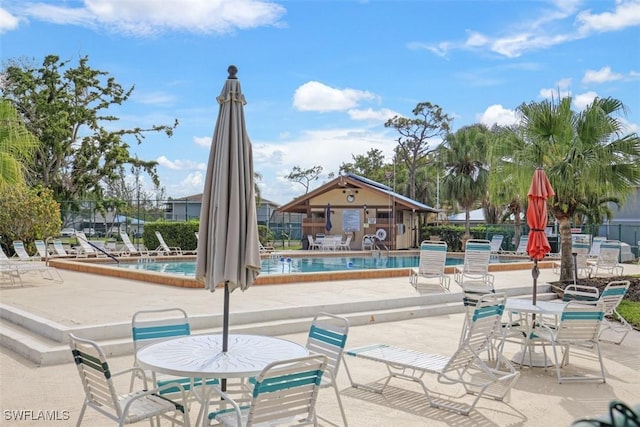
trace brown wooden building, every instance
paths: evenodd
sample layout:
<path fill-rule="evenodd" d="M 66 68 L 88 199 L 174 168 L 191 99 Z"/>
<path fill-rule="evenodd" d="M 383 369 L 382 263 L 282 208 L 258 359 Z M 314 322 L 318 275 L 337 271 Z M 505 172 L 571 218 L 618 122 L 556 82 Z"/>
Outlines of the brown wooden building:
<path fill-rule="evenodd" d="M 411 248 L 418 246 L 418 224 L 421 217 L 424 223 L 428 215 L 437 213 L 436 209 L 394 192 L 390 187 L 354 174 L 347 174 L 337 178 L 306 194 L 278 208 L 278 212 L 293 212 L 305 214 L 302 224 L 303 239 L 306 235 L 352 235 L 351 249 L 362 249 L 362 242 L 365 235 L 377 235 L 379 240 L 390 250 Z M 327 215 L 328 211 L 332 229 L 327 230 Z"/>

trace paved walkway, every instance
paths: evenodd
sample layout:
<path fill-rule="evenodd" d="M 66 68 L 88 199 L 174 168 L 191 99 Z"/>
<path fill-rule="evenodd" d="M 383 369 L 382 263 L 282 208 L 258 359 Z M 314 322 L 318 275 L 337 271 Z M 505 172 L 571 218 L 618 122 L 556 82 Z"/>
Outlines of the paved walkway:
<path fill-rule="evenodd" d="M 339 383 L 351 427 L 400 426 L 476 426 L 526 426 L 568 425 L 576 418 L 605 413 L 610 400 L 619 399 L 631 404 L 640 403 L 640 332 L 633 331 L 620 346 L 602 343 L 608 383 L 557 384 L 554 371 L 540 368 L 523 368 L 521 377 L 505 403 L 483 399 L 469 417 L 429 407 L 415 384 L 395 380 L 383 396 L 350 388 L 344 371 L 339 374 Z M 24 288 L 0 287 L 0 302 L 66 325 L 81 325 L 128 321 L 138 309 L 177 306 L 185 307 L 191 315 L 220 313 L 223 292 L 210 293 L 200 289 L 181 289 L 67 271 L 62 271 L 65 281 L 61 284 L 44 282 L 36 276 L 26 281 Z M 2 426 L 75 426 L 83 396 L 75 367 L 71 363 L 55 366 L 39 367 L 0 347 L 0 401 Z M 301 307 L 313 304 L 386 299 L 417 294 L 405 278 L 257 286 L 245 292 L 238 291 L 231 293 L 231 312 L 254 311 L 262 308 Z M 456 314 L 352 327 L 347 347 L 354 347 L 379 342 L 433 353 L 452 354 L 456 347 L 463 316 Z M 384 376 L 384 366 L 349 358 L 352 372 L 360 382 L 372 382 Z M 496 273 L 496 288 L 531 283 L 530 271 Z M 596 370 L 597 362 L 591 350 L 579 350 L 571 359 L 571 368 L 581 372 Z M 339 421 L 337 410 L 331 391 L 322 390 L 318 412 Z M 94 411 L 88 411 L 84 425 L 97 427 L 114 425 Z M 112 367 L 116 370 L 131 367 L 132 356 L 111 358 Z M 550 270 L 542 270 L 539 282 L 558 280 Z M 282 337 L 303 344 L 307 334 L 294 334 Z M 640 274 L 640 266 L 625 266 L 625 273 Z M 435 384 L 435 378 L 426 378 L 441 393 L 452 389 Z M 57 421 L 34 419 L 46 415 L 61 418 Z M 519 349 L 515 346 L 505 348 L 508 357 Z"/>

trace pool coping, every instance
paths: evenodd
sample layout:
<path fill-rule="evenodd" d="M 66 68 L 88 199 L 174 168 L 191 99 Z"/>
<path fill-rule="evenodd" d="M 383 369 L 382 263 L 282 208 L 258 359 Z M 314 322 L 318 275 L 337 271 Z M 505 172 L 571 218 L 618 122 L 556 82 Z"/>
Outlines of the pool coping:
<path fill-rule="evenodd" d="M 74 271 L 88 273 L 171 286 L 187 288 L 204 288 L 204 284 L 194 278 L 171 274 L 111 267 L 113 261 L 109 258 L 67 258 L 63 259 L 48 259 L 49 266 Z M 344 280 L 360 280 L 378 278 L 409 276 L 412 268 L 397 268 L 391 269 L 355 270 L 333 272 L 322 272 L 287 274 L 273 274 L 258 276 L 253 285 L 264 285 L 287 284 L 305 282 Z M 534 263 L 528 260 L 521 262 L 499 263 L 489 265 L 489 272 L 523 270 L 532 269 Z M 325 254 L 305 253 L 277 253 L 278 256 L 296 257 L 309 256 L 331 256 L 353 254 L 368 254 L 368 252 L 333 252 Z M 151 257 L 155 260 L 169 260 L 174 261 L 195 259 L 195 255 L 184 255 L 180 256 L 169 256 Z M 550 260 L 543 260 L 538 263 L 538 268 L 552 268 L 554 261 Z M 394 251 L 393 255 L 406 255 L 412 253 L 411 251 Z M 128 257 L 122 261 L 143 260 L 146 257 Z M 445 268 L 445 273 L 453 275 L 455 267 L 451 266 Z"/>

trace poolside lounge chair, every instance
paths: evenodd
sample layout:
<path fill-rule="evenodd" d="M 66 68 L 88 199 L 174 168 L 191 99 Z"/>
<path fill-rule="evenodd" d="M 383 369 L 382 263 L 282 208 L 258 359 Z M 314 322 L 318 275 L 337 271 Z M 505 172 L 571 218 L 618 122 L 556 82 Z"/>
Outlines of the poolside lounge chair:
<path fill-rule="evenodd" d="M 89 256 L 98 257 L 98 251 L 91 245 L 90 245 L 87 237 L 83 231 L 76 231 L 76 236 L 77 240 L 80 245 L 80 250 L 76 249 L 76 256 L 79 257 L 91 257 Z"/>
<path fill-rule="evenodd" d="M 618 341 L 607 340 L 619 345 L 633 328 L 617 310 L 617 308 L 629 289 L 630 281 L 613 281 L 608 283 L 600 296 L 600 300 L 602 300 L 604 305 L 604 317 L 602 322 L 600 331 L 598 336 L 602 341 L 602 336 L 605 331 L 611 331 L 618 334 L 623 334 Z"/>
<path fill-rule="evenodd" d="M 46 243 L 42 240 L 35 240 L 34 243 L 37 251 L 40 258 L 44 260 L 48 259 L 52 255 L 49 251 Z"/>
<path fill-rule="evenodd" d="M 35 255 L 31 256 L 27 252 L 23 242 L 19 240 L 13 241 L 13 245 L 15 253 L 20 261 L 40 261 L 41 259 L 39 255 Z"/>
<path fill-rule="evenodd" d="M 307 235 L 307 240 L 308 238 L 309 245 L 308 249 L 311 250 L 319 250 L 320 248 L 320 244 L 314 240 L 313 236 L 309 235 Z"/>
<path fill-rule="evenodd" d="M 316 411 L 316 402 L 321 381 L 327 365 L 326 355 L 317 354 L 309 356 L 284 360 L 272 363 L 266 366 L 256 378 L 249 404 L 241 406 L 237 403 L 226 393 L 216 387 L 212 387 L 213 391 L 232 407 L 210 413 L 208 417 L 226 427 L 284 425 L 298 425 L 296 421 L 301 419 L 302 425 L 312 425 L 317 426 Z"/>
<path fill-rule="evenodd" d="M 410 284 L 418 291 L 421 284 L 420 278 L 429 279 L 438 279 L 438 282 L 444 291 L 448 292 L 450 288 L 450 280 L 449 276 L 445 274 L 445 268 L 447 253 L 447 243 L 444 241 L 434 241 L 426 240 L 421 242 L 420 249 L 419 263 L 418 268 L 411 269 L 410 274 Z"/>
<path fill-rule="evenodd" d="M 64 247 L 62 241 L 59 239 L 53 239 L 53 244 L 55 255 L 62 257 L 68 257 L 75 256 L 74 253 L 68 253 Z"/>
<path fill-rule="evenodd" d="M 12 282 L 15 284 L 15 279 L 18 278 L 22 286 L 23 285 L 22 276 L 24 274 L 35 272 L 40 273 L 43 278 L 49 280 L 60 282 L 64 282 L 62 277 L 56 268 L 47 266 L 45 263 L 38 261 L 31 260 L 25 261 L 9 259 L 4 251 L 0 246 L 0 263 L 4 266 L 2 270 L 4 276 L 9 276 Z"/>
<path fill-rule="evenodd" d="M 123 232 L 120 232 L 120 236 L 125 246 L 126 253 L 130 255 L 145 256 L 150 256 L 149 251 L 145 249 L 143 250 L 137 248 L 131 241 L 127 233 Z"/>
<path fill-rule="evenodd" d="M 133 368 L 118 372 L 111 371 L 104 352 L 98 344 L 92 341 L 79 338 L 69 333 L 71 351 L 84 389 L 85 396 L 76 426 L 81 426 L 86 409 L 91 408 L 114 421 L 118 422 L 120 426 L 146 420 L 153 422 L 154 417 L 159 422 L 159 418 L 170 420 L 172 425 L 191 426 L 186 405 L 186 396 L 184 390 L 180 384 L 172 383 L 156 388 L 148 388 L 146 380 L 143 380 L 143 386 L 141 390 L 124 394 L 118 394 L 113 379 L 118 376 L 141 370 L 140 368 Z M 174 401 L 160 394 L 171 387 L 177 389 L 181 397 L 181 402 Z"/>
<path fill-rule="evenodd" d="M 491 253 L 493 254 L 497 254 L 501 252 L 502 251 L 501 246 L 505 236 L 497 234 L 492 236 L 492 238 L 490 242 L 491 248 Z"/>
<path fill-rule="evenodd" d="M 178 255 L 182 255 L 183 253 L 181 248 L 177 247 L 172 247 L 168 246 L 164 239 L 162 235 L 159 231 L 155 231 L 155 235 L 159 242 L 158 248 L 154 251 L 159 254 L 159 253 L 163 253 L 167 255 L 173 254 Z"/>
<path fill-rule="evenodd" d="M 472 290 L 484 293 L 494 292 L 493 284 L 494 280 L 494 276 L 488 272 L 488 268 L 491 256 L 491 249 L 489 240 L 471 239 L 466 242 L 464 260 L 462 266 L 455 266 L 454 280 L 466 291 Z"/>
<path fill-rule="evenodd" d="M 599 256 L 600 252 L 601 245 L 605 240 L 606 242 L 607 238 L 602 236 L 595 236 L 597 237 L 593 237 L 591 247 L 588 256 L 590 258 L 595 259 Z"/>
<path fill-rule="evenodd" d="M 322 312 L 317 314 L 313 320 L 310 328 L 306 345 L 307 349 L 313 354 L 324 354 L 327 358 L 327 366 L 320 385 L 321 388 L 333 387 L 342 417 L 344 427 L 348 427 L 348 424 L 337 383 L 337 376 L 343 357 L 343 352 L 347 341 L 349 326 L 349 321 L 345 318 L 331 314 Z M 325 419 L 328 422 L 333 423 Z"/>
<path fill-rule="evenodd" d="M 272 246 L 264 246 L 260 241 L 259 244 L 259 250 L 261 254 L 267 254 L 275 251 L 275 248 Z"/>
<path fill-rule="evenodd" d="M 347 239 L 343 242 L 341 241 L 338 245 L 338 249 L 341 250 L 350 251 L 351 249 L 350 245 L 352 240 L 352 236 L 350 235 L 349 235 L 345 238 Z"/>
<path fill-rule="evenodd" d="M 530 342 L 537 345 L 542 344 L 546 359 L 546 346 L 551 344 L 556 370 L 557 378 L 559 383 L 570 381 L 585 381 L 600 380 L 604 383 L 606 379 L 603 361 L 600 349 L 598 336 L 602 320 L 604 316 L 604 302 L 600 300 L 592 303 L 584 301 L 571 301 L 566 304 L 558 325 L 549 325 L 540 321 L 530 338 Z M 576 345 L 595 348 L 597 353 L 600 366 L 600 375 L 580 376 L 563 376 L 562 368 L 568 364 L 570 350 L 572 345 Z M 563 354 L 560 360 L 557 347 L 561 347 Z M 530 345 L 529 350 L 534 346 Z"/>
<path fill-rule="evenodd" d="M 525 236 L 520 236 L 520 240 L 518 246 L 515 251 L 514 253 L 517 255 L 527 255 L 527 253 L 528 235 L 523 235 Z"/>
<path fill-rule="evenodd" d="M 345 368 L 352 386 L 379 393 L 383 393 L 390 380 L 394 378 L 409 380 L 420 384 L 430 405 L 436 407 L 467 415 L 473 410 L 481 397 L 487 396 L 502 401 L 518 379 L 520 374 L 504 356 L 493 348 L 495 336 L 504 310 L 506 294 L 485 294 L 478 302 L 471 317 L 471 322 L 455 353 L 450 357 L 380 344 L 367 346 L 346 351 L 347 355 L 385 364 L 388 374 L 381 387 L 355 383 L 345 362 Z M 425 374 L 435 374 L 440 385 L 462 386 L 467 394 L 476 395 L 470 404 L 452 399 L 443 404 L 444 394 L 438 394 L 438 400 L 433 399 L 426 383 L 423 379 Z M 495 354 L 496 360 L 489 364 L 478 355 L 488 352 Z"/>
<path fill-rule="evenodd" d="M 620 253 L 620 242 L 616 240 L 608 240 L 601 243 L 600 249 L 600 253 L 596 261 L 590 261 L 593 276 L 598 276 L 598 271 L 603 270 L 607 272 L 611 275 L 621 276 L 623 272 L 623 266 L 618 262 Z"/>
<path fill-rule="evenodd" d="M 575 266 L 573 267 L 578 269 L 578 277 L 580 277 L 582 272 L 582 277 L 590 277 L 592 268 L 588 261 L 588 256 L 591 246 L 587 243 L 579 241 L 574 241 L 572 244 L 572 253 L 576 253 Z M 552 265 L 552 272 L 559 274 L 560 272 L 561 262 L 554 262 Z"/>

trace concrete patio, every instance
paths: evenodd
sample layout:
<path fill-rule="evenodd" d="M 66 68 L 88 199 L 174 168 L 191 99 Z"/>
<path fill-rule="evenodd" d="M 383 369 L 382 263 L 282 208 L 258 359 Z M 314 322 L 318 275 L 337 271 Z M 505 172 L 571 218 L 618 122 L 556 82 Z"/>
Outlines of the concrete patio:
<path fill-rule="evenodd" d="M 134 311 L 143 309 L 178 306 L 188 310 L 196 333 L 218 332 L 223 292 L 210 293 L 201 289 L 184 289 L 62 270 L 63 284 L 42 280 L 36 273 L 25 277 L 25 287 L 0 285 L 0 339 L 0 402 L 3 426 L 74 426 L 84 397 L 77 373 L 63 339 L 59 342 L 55 336 L 73 331 L 99 339 L 113 355 L 110 360 L 115 371 L 132 365 L 128 324 Z M 380 342 L 421 351 L 449 355 L 456 349 L 463 319 L 458 285 L 452 283 L 452 294 L 444 296 L 436 285 L 420 296 L 405 277 L 378 279 L 256 286 L 245 292 L 237 291 L 231 294 L 231 331 L 270 334 L 304 344 L 310 319 L 316 311 L 330 311 L 348 317 L 352 322 L 347 349 Z M 416 384 L 394 379 L 383 396 L 351 388 L 345 372 L 341 370 L 338 380 L 351 427 L 449 425 L 514 426 L 569 425 L 574 419 L 606 413 L 610 400 L 618 399 L 630 404 L 640 404 L 640 332 L 634 330 L 620 346 L 603 342 L 607 383 L 558 384 L 553 369 L 522 367 L 520 378 L 506 402 L 482 399 L 469 417 L 430 407 Z M 496 272 L 496 290 L 523 297 L 531 293 L 531 271 Z M 349 368 L 359 382 L 374 382 L 385 375 L 384 366 L 348 357 Z M 592 351 L 585 349 L 572 354 L 570 369 L 581 373 L 597 370 L 597 359 Z M 324 390 L 320 393 L 318 412 L 338 422 L 339 414 L 331 391 Z M 558 280 L 552 269 L 543 269 L 539 280 L 540 298 L 551 298 L 544 283 Z M 84 425 L 100 427 L 114 424 L 94 411 L 87 411 Z M 434 377 L 426 379 L 438 392 L 449 393 L 453 389 L 437 385 Z M 626 264 L 624 274 L 640 274 L 640 266 Z M 508 344 L 504 353 L 510 357 L 520 348 Z M 42 336 L 41 328 L 54 337 Z M 45 415 L 57 420 L 42 420 Z M 128 377 L 121 385 L 126 388 Z"/>

